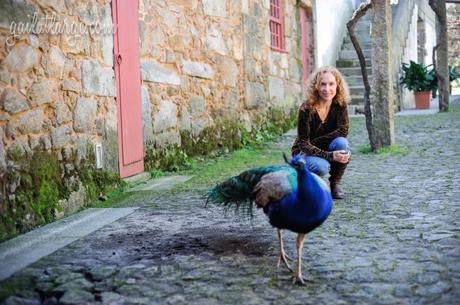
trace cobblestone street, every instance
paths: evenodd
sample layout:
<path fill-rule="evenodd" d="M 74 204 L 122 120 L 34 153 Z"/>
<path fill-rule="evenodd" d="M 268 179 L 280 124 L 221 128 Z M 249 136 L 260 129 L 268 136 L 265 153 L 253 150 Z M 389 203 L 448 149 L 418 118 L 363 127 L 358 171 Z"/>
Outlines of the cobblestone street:
<path fill-rule="evenodd" d="M 303 271 L 308 280 L 306 287 L 291 284 L 291 275 L 284 267 L 276 268 L 278 251 L 276 233 L 261 211 L 256 211 L 254 221 L 240 220 L 232 213 L 213 206 L 205 208 L 201 195 L 167 192 L 161 195 L 152 191 L 125 203 L 130 206 L 142 206 L 133 213 L 40 260 L 0 283 L 0 292 L 7 296 L 8 286 L 23 285 L 22 291 L 6 298 L 3 304 L 323 304 L 458 304 L 460 299 L 460 115 L 458 99 L 454 111 L 441 114 L 395 117 L 396 143 L 403 148 L 401 153 L 365 154 L 358 149 L 368 144 L 364 118 L 353 118 L 351 124 L 352 161 L 345 175 L 344 186 L 347 198 L 336 202 L 329 219 L 306 238 L 303 254 Z M 294 137 L 288 133 L 270 148 L 288 151 Z M 295 234 L 285 232 L 285 245 L 291 257 L 295 256 Z"/>

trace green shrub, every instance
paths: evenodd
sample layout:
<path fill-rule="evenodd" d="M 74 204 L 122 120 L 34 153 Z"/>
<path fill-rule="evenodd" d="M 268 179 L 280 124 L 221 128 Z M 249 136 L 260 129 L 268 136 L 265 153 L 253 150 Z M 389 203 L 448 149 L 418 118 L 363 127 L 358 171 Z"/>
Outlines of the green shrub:
<path fill-rule="evenodd" d="M 427 91 L 431 91 L 437 89 L 437 82 L 436 71 L 432 67 L 432 65 L 424 66 L 413 61 L 410 61 L 410 64 L 404 63 L 402 65 L 403 74 L 400 78 L 400 84 L 407 88 L 409 90 L 417 92 Z"/>

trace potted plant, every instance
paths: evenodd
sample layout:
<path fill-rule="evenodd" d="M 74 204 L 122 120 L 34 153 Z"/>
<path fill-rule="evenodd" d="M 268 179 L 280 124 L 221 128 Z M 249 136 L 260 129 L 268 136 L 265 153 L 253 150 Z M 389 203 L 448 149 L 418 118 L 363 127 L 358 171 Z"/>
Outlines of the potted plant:
<path fill-rule="evenodd" d="M 415 99 L 416 109 L 426 109 L 430 107 L 431 95 L 431 91 L 437 89 L 437 79 L 435 71 L 433 68 L 429 68 L 433 65 L 424 66 L 420 64 L 410 61 L 410 64 L 404 63 L 402 65 L 403 74 L 400 78 L 400 84 L 407 88 L 409 90 L 414 91 Z"/>
<path fill-rule="evenodd" d="M 449 79 L 450 83 L 454 82 L 455 81 L 460 78 L 460 74 L 457 70 L 460 66 L 455 66 L 451 65 L 453 66 L 449 66 Z M 450 95 L 452 92 L 452 84 L 451 84 L 450 89 Z"/>

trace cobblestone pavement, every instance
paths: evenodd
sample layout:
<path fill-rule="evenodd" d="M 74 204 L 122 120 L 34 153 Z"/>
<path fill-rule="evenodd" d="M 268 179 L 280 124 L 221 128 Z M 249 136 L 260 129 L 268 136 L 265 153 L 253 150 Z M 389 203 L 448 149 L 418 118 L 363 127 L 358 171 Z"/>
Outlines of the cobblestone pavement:
<path fill-rule="evenodd" d="M 293 285 L 287 269 L 277 269 L 277 242 L 275 232 L 259 210 L 252 222 L 237 219 L 232 212 L 224 213 L 220 207 L 204 208 L 202 197 L 192 194 L 148 195 L 130 205 L 143 205 L 136 212 L 115 222 L 31 265 L 0 284 L 5 304 L 163 304 L 460 304 L 460 215 L 459 211 L 460 197 L 460 111 L 424 116 L 400 117 L 396 118 L 396 140 L 403 153 L 367 154 L 359 152 L 359 147 L 368 144 L 363 118 L 352 119 L 350 140 L 353 145 L 352 160 L 344 181 L 347 199 L 336 202 L 332 213 L 326 223 L 307 237 L 303 253 L 305 274 L 309 280 L 306 287 Z M 294 257 L 295 235 L 287 232 L 284 239 L 288 252 Z M 293 139 L 288 134 L 273 146 L 287 150 Z M 25 287 L 14 293 L 8 293 L 8 287 Z"/>

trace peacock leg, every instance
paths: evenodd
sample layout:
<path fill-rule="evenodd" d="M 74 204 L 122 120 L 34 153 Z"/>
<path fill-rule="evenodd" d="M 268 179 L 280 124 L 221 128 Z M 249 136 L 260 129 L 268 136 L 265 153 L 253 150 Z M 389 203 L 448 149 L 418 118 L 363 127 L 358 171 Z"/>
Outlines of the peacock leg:
<path fill-rule="evenodd" d="M 294 272 L 293 271 L 289 264 L 287 260 L 290 259 L 285 252 L 283 242 L 282 234 L 282 230 L 281 229 L 277 229 L 277 230 L 280 246 L 279 258 L 277 266 L 278 269 L 282 261 L 286 267 L 292 272 Z"/>
<path fill-rule="evenodd" d="M 296 271 L 294 275 L 294 279 L 293 281 L 294 283 L 299 282 L 303 285 L 305 285 L 304 278 L 303 280 L 301 269 L 301 261 L 302 251 L 305 235 L 307 234 L 299 233 L 296 240 L 297 258 L 297 262 Z"/>

